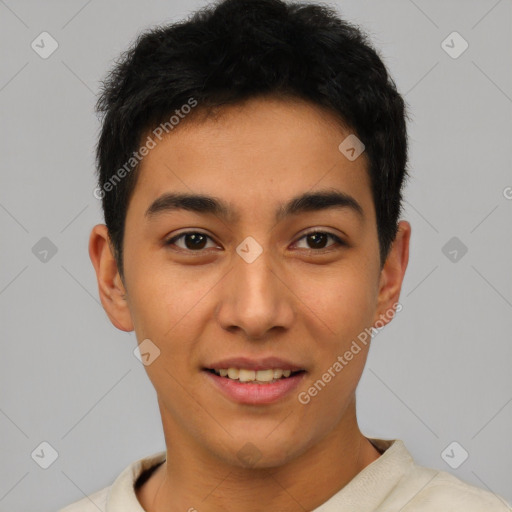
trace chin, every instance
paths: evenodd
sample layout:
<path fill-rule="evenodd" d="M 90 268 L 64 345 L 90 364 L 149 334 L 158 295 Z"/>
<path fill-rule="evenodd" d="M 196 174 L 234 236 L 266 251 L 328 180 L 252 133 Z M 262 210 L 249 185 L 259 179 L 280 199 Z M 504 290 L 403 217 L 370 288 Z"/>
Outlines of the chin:
<path fill-rule="evenodd" d="M 227 464 L 248 469 L 270 469 L 280 467 L 285 465 L 305 452 L 314 441 L 310 440 L 308 445 L 305 439 L 303 445 L 295 439 L 292 432 L 270 433 L 271 429 L 260 435 L 250 434 L 246 431 L 238 436 L 230 437 L 226 440 L 226 444 L 212 451 L 217 452 L 217 456 Z M 273 428 L 277 426 L 274 423 Z"/>

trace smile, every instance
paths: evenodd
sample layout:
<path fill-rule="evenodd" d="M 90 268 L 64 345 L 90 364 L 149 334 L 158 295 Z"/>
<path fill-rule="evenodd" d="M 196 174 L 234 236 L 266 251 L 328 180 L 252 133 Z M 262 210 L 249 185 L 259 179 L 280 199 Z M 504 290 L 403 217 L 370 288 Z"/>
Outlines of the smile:
<path fill-rule="evenodd" d="M 306 374 L 304 370 L 295 371 L 278 369 L 252 370 L 241 368 L 229 368 L 225 369 L 204 369 L 203 373 L 212 384 L 215 390 L 220 392 L 223 397 L 240 404 L 257 405 L 264 405 L 277 402 L 291 395 L 292 391 L 296 389 Z"/>
<path fill-rule="evenodd" d="M 233 368 L 229 368 L 225 369 L 215 369 L 209 370 L 222 377 L 223 377 L 245 383 L 248 382 L 254 382 L 264 384 L 276 382 L 281 379 L 289 378 L 292 375 L 303 371 L 303 370 L 292 372 L 291 370 L 273 369 L 257 370 Z"/>

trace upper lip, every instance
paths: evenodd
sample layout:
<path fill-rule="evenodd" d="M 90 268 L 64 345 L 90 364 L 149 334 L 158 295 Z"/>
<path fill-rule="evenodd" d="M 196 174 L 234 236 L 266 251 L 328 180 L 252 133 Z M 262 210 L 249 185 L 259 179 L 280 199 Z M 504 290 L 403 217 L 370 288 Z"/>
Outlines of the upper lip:
<path fill-rule="evenodd" d="M 293 372 L 296 371 L 304 370 L 304 368 L 295 364 L 280 358 L 274 357 L 268 357 L 257 359 L 245 357 L 236 357 L 219 360 L 207 366 L 206 369 L 224 369 L 233 368 L 254 370 L 254 371 L 270 369 L 276 369 L 289 370 Z"/>

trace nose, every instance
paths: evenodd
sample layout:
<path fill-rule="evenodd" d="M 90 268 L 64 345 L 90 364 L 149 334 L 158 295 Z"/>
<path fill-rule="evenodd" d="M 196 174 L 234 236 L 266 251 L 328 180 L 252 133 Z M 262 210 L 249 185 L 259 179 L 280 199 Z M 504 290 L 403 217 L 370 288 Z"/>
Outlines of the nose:
<path fill-rule="evenodd" d="M 295 317 L 294 296 L 291 290 L 291 286 L 281 267 L 272 262 L 268 251 L 264 251 L 257 259 L 249 263 L 237 255 L 234 259 L 234 266 L 225 278 L 222 288 L 222 292 L 216 310 L 217 320 L 223 329 L 232 332 L 241 331 L 246 339 L 257 340 L 267 339 L 271 331 L 280 331 L 289 329 L 292 325 Z"/>

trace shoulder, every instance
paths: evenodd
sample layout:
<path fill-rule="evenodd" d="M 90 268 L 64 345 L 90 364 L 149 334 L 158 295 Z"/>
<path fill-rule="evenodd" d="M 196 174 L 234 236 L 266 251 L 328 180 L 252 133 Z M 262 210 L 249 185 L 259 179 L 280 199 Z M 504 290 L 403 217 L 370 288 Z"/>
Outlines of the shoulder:
<path fill-rule="evenodd" d="M 379 448 L 383 455 L 373 463 L 378 470 L 381 479 L 386 480 L 386 474 L 394 473 L 393 478 L 388 478 L 388 484 L 380 490 L 385 496 L 378 508 L 379 512 L 434 512 L 446 511 L 455 512 L 512 512 L 512 508 L 502 497 L 482 488 L 470 484 L 448 472 L 418 465 L 401 440 L 385 440 L 371 439 L 372 443 Z"/>
<path fill-rule="evenodd" d="M 402 508 L 403 512 L 415 511 L 424 512 L 447 510 L 455 512 L 512 512 L 512 509 L 503 498 L 491 492 L 472 485 L 447 472 L 414 465 L 414 469 L 404 478 L 404 488 L 415 489 Z"/>
<path fill-rule="evenodd" d="M 461 511 L 470 512 L 477 512 L 481 511 L 490 512 L 511 512 L 512 510 L 503 498 L 491 492 L 467 483 L 451 474 L 443 471 L 438 471 L 426 491 L 426 500 L 430 495 L 430 500 L 437 500 L 438 504 L 447 503 L 457 504 Z"/>
<path fill-rule="evenodd" d="M 93 512 L 120 511 L 126 512 L 134 510 L 140 510 L 140 506 L 134 486 L 141 475 L 146 474 L 156 468 L 166 459 L 166 451 L 161 451 L 138 460 L 128 465 L 115 480 L 112 484 L 79 500 L 74 502 L 59 510 L 58 512 Z"/>
<path fill-rule="evenodd" d="M 107 498 L 111 487 L 107 487 L 103 489 L 96 492 L 77 501 L 66 506 L 57 512 L 98 512 L 98 510 L 102 512 L 106 512 L 106 508 Z"/>

